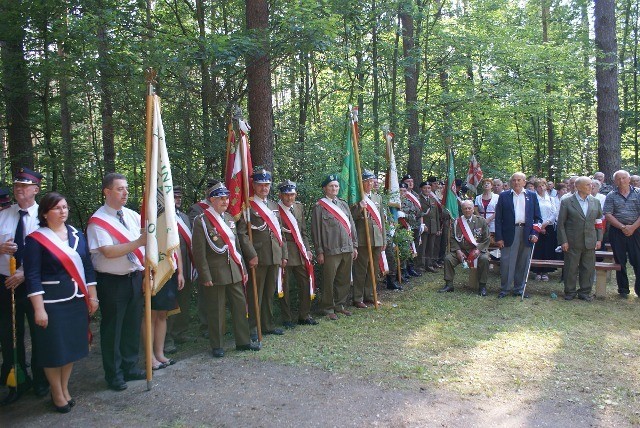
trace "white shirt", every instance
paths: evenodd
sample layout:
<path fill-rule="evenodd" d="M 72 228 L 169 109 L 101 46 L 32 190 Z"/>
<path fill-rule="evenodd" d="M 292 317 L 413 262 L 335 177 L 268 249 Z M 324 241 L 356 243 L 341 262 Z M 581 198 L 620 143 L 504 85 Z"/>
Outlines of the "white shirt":
<path fill-rule="evenodd" d="M 14 237 L 20 216 L 19 212 L 20 208 L 18 204 L 13 204 L 8 208 L 0 212 L 0 242 L 3 243 Z M 38 208 L 38 204 L 34 203 L 32 206 L 26 209 L 27 213 L 23 219 L 25 237 L 39 227 L 39 221 L 37 217 Z M 0 274 L 7 276 L 10 276 L 9 267 L 10 255 L 6 254 L 2 254 L 0 257 Z"/>
<path fill-rule="evenodd" d="M 588 195 L 583 199 L 581 198 L 577 192 L 575 194 L 576 198 L 578 201 L 585 217 L 586 217 L 588 209 L 588 199 L 589 195 Z"/>
<path fill-rule="evenodd" d="M 604 204 L 606 199 L 606 195 L 599 193 L 597 193 L 594 197 L 601 203 L 601 207 L 604 212 Z"/>
<path fill-rule="evenodd" d="M 525 223 L 525 203 L 526 203 L 525 199 L 525 195 L 526 191 L 523 189 L 519 195 L 513 190 L 511 190 L 513 196 L 513 200 L 515 217 L 515 223 L 517 224 L 521 223 Z"/>
<path fill-rule="evenodd" d="M 133 264 L 128 258 L 126 254 L 122 256 L 114 258 L 107 258 L 97 249 L 106 246 L 115 245 L 121 243 L 106 230 L 94 224 L 89 224 L 87 228 L 87 239 L 91 255 L 92 262 L 96 271 L 99 272 L 117 275 L 124 275 L 137 270 L 143 270 L 138 266 Z M 133 232 L 139 237 L 141 224 L 139 214 L 123 206 L 123 217 L 128 229 Z M 96 211 L 114 218 L 114 222 L 119 222 L 116 212 L 118 212 L 105 204 Z"/>
<path fill-rule="evenodd" d="M 553 197 L 550 197 L 548 193 L 545 193 L 544 197 L 542 197 L 536 193 L 541 213 L 542 221 L 552 225 L 557 222 L 558 212 L 557 198 Z"/>

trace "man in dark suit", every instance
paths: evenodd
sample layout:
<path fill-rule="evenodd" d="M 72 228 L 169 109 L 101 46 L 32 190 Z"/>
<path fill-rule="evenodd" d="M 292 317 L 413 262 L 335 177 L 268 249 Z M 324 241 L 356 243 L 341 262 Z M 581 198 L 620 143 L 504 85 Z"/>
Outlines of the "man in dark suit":
<path fill-rule="evenodd" d="M 595 250 L 600 249 L 602 237 L 602 211 L 600 202 L 590 194 L 591 188 L 591 180 L 587 177 L 578 177 L 575 182 L 575 192 L 572 196 L 562 200 L 558 220 L 558 242 L 565 254 L 564 258 L 565 280 L 565 300 L 573 300 L 576 293 L 576 285 L 579 274 L 579 282 L 578 299 L 590 301 L 593 277 L 595 272 Z"/>
<path fill-rule="evenodd" d="M 515 172 L 510 179 L 511 189 L 500 193 L 496 208 L 495 223 L 495 237 L 496 243 L 501 250 L 500 272 L 501 276 L 501 290 L 497 298 L 502 298 L 508 295 L 510 291 L 516 296 L 530 297 L 523 293 L 529 260 L 531 255 L 533 245 L 538 239 L 538 232 L 533 228 L 534 224 L 542 223 L 541 215 L 536 193 L 525 189 L 526 176 L 520 172 Z"/>

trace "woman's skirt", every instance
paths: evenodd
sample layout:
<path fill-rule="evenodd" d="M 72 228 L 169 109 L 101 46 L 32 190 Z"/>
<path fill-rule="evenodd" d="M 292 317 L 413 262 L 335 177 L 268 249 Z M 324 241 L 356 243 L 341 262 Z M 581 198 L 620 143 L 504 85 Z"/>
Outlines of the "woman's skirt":
<path fill-rule="evenodd" d="M 176 309 L 178 306 L 177 298 L 178 288 L 177 273 L 175 273 L 157 294 L 151 298 L 151 310 L 163 310 L 170 311 Z"/>
<path fill-rule="evenodd" d="M 56 303 L 45 303 L 45 307 L 48 317 L 48 324 L 46 328 L 35 326 L 34 339 L 37 343 L 36 365 L 47 368 L 60 367 L 79 360 L 87 356 L 89 348 L 88 335 L 88 310 L 84 298 L 74 298 L 70 300 Z"/>
<path fill-rule="evenodd" d="M 539 234 L 535 247 L 533 255 L 533 259 L 540 260 L 558 260 L 558 254 L 554 251 L 557 247 L 557 233 L 553 225 L 547 225 L 545 231 L 546 229 L 546 234 Z M 555 268 L 532 267 L 531 271 L 537 274 L 544 274 L 555 271 Z"/>

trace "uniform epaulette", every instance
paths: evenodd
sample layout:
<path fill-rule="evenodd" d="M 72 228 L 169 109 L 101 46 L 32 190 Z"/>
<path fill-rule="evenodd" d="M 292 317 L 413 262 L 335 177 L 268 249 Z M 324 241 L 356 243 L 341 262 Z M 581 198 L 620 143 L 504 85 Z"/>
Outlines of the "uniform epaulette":
<path fill-rule="evenodd" d="M 296 204 L 303 204 L 301 202 L 297 201 L 293 202 Z"/>

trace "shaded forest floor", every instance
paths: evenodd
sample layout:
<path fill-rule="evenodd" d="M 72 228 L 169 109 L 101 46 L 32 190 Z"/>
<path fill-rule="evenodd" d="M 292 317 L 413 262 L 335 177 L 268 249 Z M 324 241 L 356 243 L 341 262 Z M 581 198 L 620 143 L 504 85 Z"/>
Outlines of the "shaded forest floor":
<path fill-rule="evenodd" d="M 299 327 L 281 337 L 267 336 L 259 353 L 239 353 L 229 349 L 224 359 L 211 359 L 206 338 L 197 337 L 194 321 L 194 341 L 179 347 L 175 365 L 155 372 L 150 392 L 145 381 L 129 382 L 127 391 L 115 392 L 106 389 L 101 366 L 98 337 L 89 357 L 76 364 L 69 388 L 79 404 L 69 414 L 54 414 L 49 398 L 38 399 L 30 392 L 11 407 L 0 408 L 0 426 L 154 426 L 167 427 L 198 426 L 395 426 L 399 427 L 450 426 L 640 426 L 640 376 L 635 367 L 640 351 L 640 331 L 635 320 L 640 309 L 640 298 L 618 299 L 610 283 L 606 301 L 568 302 L 551 295 L 563 291 L 556 272 L 549 283 L 532 282 L 527 286 L 533 298 L 520 302 L 517 298 L 496 300 L 497 274 L 490 274 L 490 296 L 482 299 L 463 283 L 467 282 L 463 271 L 456 282 L 456 292 L 443 295 L 434 293 L 442 284 L 442 274 L 429 274 L 412 281 L 403 292 L 381 292 L 382 308 L 359 310 L 351 317 L 332 322 L 321 319 L 319 326 Z M 229 336 L 227 350 L 234 345 Z"/>

